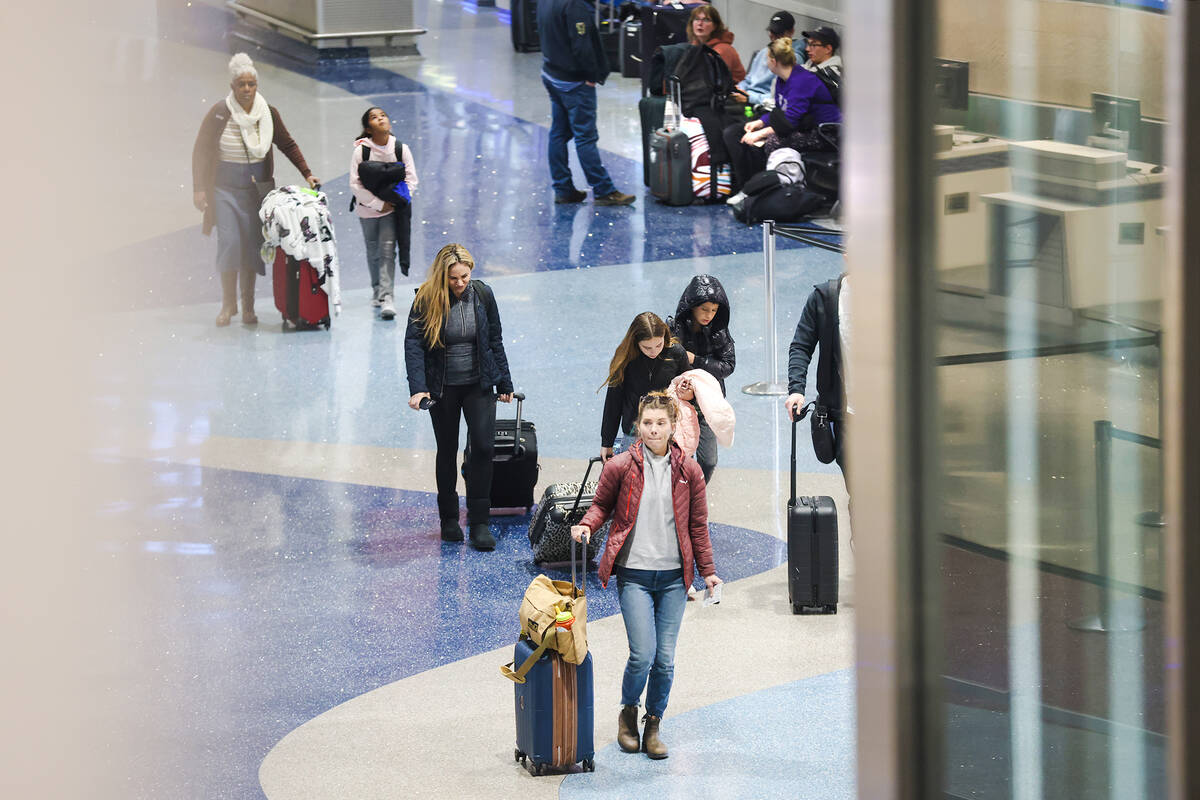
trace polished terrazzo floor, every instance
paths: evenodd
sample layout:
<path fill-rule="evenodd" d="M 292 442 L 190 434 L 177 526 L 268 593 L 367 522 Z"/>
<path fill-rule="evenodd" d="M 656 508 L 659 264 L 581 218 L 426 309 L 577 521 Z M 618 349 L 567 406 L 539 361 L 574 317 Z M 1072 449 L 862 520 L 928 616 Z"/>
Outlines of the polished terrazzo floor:
<path fill-rule="evenodd" d="M 818 777 L 805 763 L 772 746 L 806 725 L 823 732 L 824 797 L 853 797 L 853 554 L 842 537 L 843 608 L 835 618 L 799 619 L 787 612 L 782 528 L 789 434 L 778 400 L 744 396 L 737 387 L 766 378 L 761 232 L 743 227 L 722 207 L 667 208 L 643 193 L 634 82 L 615 78 L 601 90 L 601 147 L 618 186 L 639 196 L 634 208 L 555 207 L 543 155 L 549 119 L 536 56 L 511 53 L 505 12 L 449 2 L 418 4 L 424 58 L 311 68 L 260 55 L 260 90 L 280 111 L 331 199 L 343 265 L 344 309 L 329 333 L 283 335 L 273 320 L 266 280 L 259 287 L 260 326 L 216 329 L 215 242 L 202 236 L 190 205 L 188 151 L 202 113 L 223 94 L 231 16 L 218 1 L 160 10 L 154 24 L 120 43 L 143 72 L 171 79 L 142 81 L 116 102 L 157 104 L 172 135 L 146 142 L 139 179 L 159 200 L 134 199 L 136 223 L 109 232 L 112 303 L 92 331 L 94 359 L 90 482 L 105 489 L 95 515 L 105 576 L 138 588 L 114 635 L 129 659 L 97 705 L 122 740 L 146 754 L 127 775 L 129 797 L 213 798 L 626 796 L 629 791 L 723 797 L 797 796 Z M 359 114 L 373 103 L 389 109 L 421 172 L 412 248 L 414 275 L 397 290 L 402 298 L 437 249 L 449 240 L 466 243 L 498 297 L 515 382 L 529 397 L 524 414 L 538 425 L 543 485 L 576 476 L 599 446 L 600 384 L 606 364 L 629 319 L 642 309 L 670 315 L 691 274 L 719 275 L 730 293 L 739 366 L 729 385 L 739 428 L 713 479 L 711 511 L 718 569 L 729 584 L 721 607 L 688 609 L 665 734 L 674 756 L 661 764 L 613 757 L 614 722 L 625 643 L 613 591 L 591 581 L 599 764 L 596 774 L 533 779 L 512 762 L 512 692 L 497 668 L 511 651 L 519 597 L 532 574 L 523 516 L 493 518 L 500 546 L 490 555 L 439 542 L 433 527 L 432 435 L 424 415 L 407 409 L 400 327 L 379 320 L 370 307 L 361 236 L 347 204 L 346 171 Z M 778 346 L 784 349 L 809 286 L 841 271 L 841 258 L 820 250 L 781 244 L 777 280 L 795 291 L 795 305 L 778 308 Z M 801 447 L 802 492 L 845 497 L 841 477 Z M 748 630 L 774 637 L 769 653 L 745 641 Z M 290 183 L 296 176 L 281 160 L 277 177 Z M 736 753 L 764 756 L 753 768 Z"/>

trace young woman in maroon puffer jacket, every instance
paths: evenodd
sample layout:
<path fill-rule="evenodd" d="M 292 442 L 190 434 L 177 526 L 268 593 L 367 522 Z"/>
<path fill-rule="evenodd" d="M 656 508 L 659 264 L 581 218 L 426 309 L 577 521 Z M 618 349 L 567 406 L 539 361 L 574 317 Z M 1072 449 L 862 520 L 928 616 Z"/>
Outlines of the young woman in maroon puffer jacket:
<path fill-rule="evenodd" d="M 659 737 L 659 728 L 672 684 L 675 647 L 694 569 L 698 570 L 709 590 L 721 583 L 714 566 L 707 522 L 706 486 L 701 468 L 671 440 L 679 414 L 675 399 L 662 392 L 652 392 L 641 399 L 636 419 L 638 440 L 630 449 L 610 459 L 604 467 L 591 508 L 571 533 L 580 542 L 611 518 L 612 525 L 598 571 L 603 586 L 614 572 L 630 650 L 622 685 L 622 706 L 618 723 L 618 744 L 628 752 L 644 751 L 653 760 L 667 757 L 667 749 Z M 645 729 L 639 741 L 637 712 L 644 688 L 646 692 Z"/>

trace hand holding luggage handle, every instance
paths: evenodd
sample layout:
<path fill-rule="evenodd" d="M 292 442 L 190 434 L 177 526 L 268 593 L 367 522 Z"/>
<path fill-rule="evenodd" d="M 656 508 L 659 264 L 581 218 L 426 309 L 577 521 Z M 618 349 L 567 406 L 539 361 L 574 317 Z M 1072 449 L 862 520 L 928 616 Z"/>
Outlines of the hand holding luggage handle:
<path fill-rule="evenodd" d="M 799 413 L 792 416 L 791 437 L 790 478 L 790 502 L 791 506 L 795 506 L 797 498 L 797 484 L 796 451 L 797 447 L 796 442 L 796 430 L 798 423 L 804 419 L 807 415 L 815 406 L 815 401 L 808 401 L 799 411 Z"/>

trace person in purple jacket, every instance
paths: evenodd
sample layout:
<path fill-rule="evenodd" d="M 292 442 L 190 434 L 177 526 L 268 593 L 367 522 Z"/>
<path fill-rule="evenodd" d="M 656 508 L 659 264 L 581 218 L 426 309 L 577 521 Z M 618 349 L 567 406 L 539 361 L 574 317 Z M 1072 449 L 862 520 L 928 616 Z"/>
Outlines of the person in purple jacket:
<path fill-rule="evenodd" d="M 797 64 L 791 38 L 778 38 L 768 46 L 767 67 L 776 77 L 774 93 L 775 107 L 771 112 L 749 122 L 730 125 L 723 131 L 723 137 L 732 161 L 734 189 L 738 190 L 752 176 L 765 168 L 767 156 L 777 148 L 788 147 L 801 151 L 833 149 L 817 132 L 817 124 L 842 121 L 841 111 L 821 79 Z"/>

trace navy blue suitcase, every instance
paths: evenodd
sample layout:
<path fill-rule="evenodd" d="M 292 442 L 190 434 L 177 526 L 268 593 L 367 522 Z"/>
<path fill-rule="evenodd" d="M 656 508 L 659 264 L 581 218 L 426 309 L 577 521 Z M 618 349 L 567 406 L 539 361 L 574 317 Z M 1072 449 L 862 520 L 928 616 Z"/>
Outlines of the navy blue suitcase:
<path fill-rule="evenodd" d="M 587 654 L 582 664 L 574 665 L 564 660 L 557 652 L 547 650 L 527 673 L 524 683 L 515 684 L 516 739 L 515 759 L 523 763 L 532 776 L 544 775 L 549 769 L 566 770 L 580 762 L 584 771 L 594 771 L 594 704 L 593 663 L 591 653 Z M 536 649 L 530 640 L 521 637 L 515 645 L 514 664 L 521 665 Z"/>
<path fill-rule="evenodd" d="M 794 614 L 836 614 L 839 588 L 838 577 L 838 528 L 836 507 L 832 498 L 827 496 L 796 497 L 796 429 L 804 413 L 792 421 L 791 470 L 791 492 L 787 507 L 787 536 L 789 601 Z"/>

